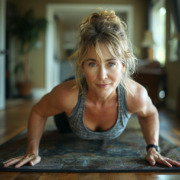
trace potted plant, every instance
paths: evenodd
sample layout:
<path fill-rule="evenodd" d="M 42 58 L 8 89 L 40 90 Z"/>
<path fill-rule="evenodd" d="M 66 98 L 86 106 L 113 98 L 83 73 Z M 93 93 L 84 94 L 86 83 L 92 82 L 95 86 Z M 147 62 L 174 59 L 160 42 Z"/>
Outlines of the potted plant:
<path fill-rule="evenodd" d="M 47 20 L 43 18 L 36 18 L 34 15 L 34 11 L 31 9 L 26 12 L 24 16 L 20 17 L 22 16 L 14 17 L 11 21 L 11 26 L 10 28 L 13 36 L 17 39 L 19 46 L 19 53 L 21 57 L 19 62 L 17 63 L 16 64 L 14 71 L 16 75 L 19 74 L 21 78 L 16 83 L 19 94 L 21 97 L 25 96 L 30 96 L 31 94 L 31 90 L 33 86 L 33 82 L 30 80 L 29 73 L 30 69 L 29 68 L 29 61 L 30 61 L 29 57 L 30 51 L 34 48 L 40 33 L 44 31 L 46 29 L 47 25 Z"/>

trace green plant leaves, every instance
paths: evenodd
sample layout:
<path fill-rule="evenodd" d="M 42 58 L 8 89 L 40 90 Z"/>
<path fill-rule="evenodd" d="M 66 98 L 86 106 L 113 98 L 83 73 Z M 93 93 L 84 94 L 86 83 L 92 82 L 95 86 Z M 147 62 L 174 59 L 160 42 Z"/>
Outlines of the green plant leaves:
<path fill-rule="evenodd" d="M 14 71 L 14 74 L 16 74 L 20 71 L 23 72 L 23 63 L 22 62 L 18 62 L 20 63 L 16 64 Z"/>
<path fill-rule="evenodd" d="M 10 28 L 13 36 L 15 36 L 20 42 L 20 52 L 21 54 L 25 53 L 24 51 L 28 52 L 33 48 L 34 48 L 36 42 L 38 38 L 40 33 L 46 29 L 47 25 L 47 20 L 43 18 L 36 18 L 34 14 L 34 10 L 32 9 L 31 9 L 27 11 L 23 17 L 16 17 L 12 19 L 11 20 L 11 26 Z M 25 51 L 24 47 L 27 43 L 28 45 L 28 47 Z"/>

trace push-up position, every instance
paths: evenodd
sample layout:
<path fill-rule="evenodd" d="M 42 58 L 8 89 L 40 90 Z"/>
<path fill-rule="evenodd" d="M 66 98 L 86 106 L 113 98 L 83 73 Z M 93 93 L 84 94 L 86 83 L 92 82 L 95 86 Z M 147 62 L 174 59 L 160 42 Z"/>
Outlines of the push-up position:
<path fill-rule="evenodd" d="M 68 131 L 70 131 L 85 139 L 112 139 L 117 137 L 123 132 L 130 117 L 133 113 L 137 114 L 147 146 L 147 154 L 145 158 L 152 165 L 159 163 L 169 167 L 176 166 L 180 166 L 180 162 L 172 160 L 161 155 L 158 148 L 159 134 L 159 122 L 157 110 L 149 97 L 145 88 L 133 80 L 131 76 L 136 70 L 137 60 L 132 51 L 131 45 L 126 33 L 126 24 L 111 10 L 101 10 L 100 13 L 93 13 L 84 19 L 79 28 L 79 41 L 76 52 L 69 59 L 76 59 L 75 74 L 75 79 L 67 80 L 53 88 L 51 92 L 42 97 L 40 101 L 33 106 L 28 121 L 28 142 L 26 152 L 24 156 L 16 157 L 3 162 L 5 168 L 14 164 L 16 169 L 29 162 L 32 167 L 41 161 L 39 154 L 39 145 L 48 116 L 55 116 L 55 122 L 61 132 L 64 128 L 62 122 L 66 122 L 69 127 Z"/>

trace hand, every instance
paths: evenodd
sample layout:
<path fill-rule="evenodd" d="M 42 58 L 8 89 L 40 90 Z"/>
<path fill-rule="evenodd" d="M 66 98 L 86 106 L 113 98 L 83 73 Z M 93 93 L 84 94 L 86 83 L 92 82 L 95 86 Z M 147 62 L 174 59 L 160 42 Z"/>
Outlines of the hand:
<path fill-rule="evenodd" d="M 18 168 L 25 164 L 29 162 L 30 165 L 33 166 L 41 161 L 41 157 L 36 154 L 32 153 L 28 153 L 23 156 L 21 156 L 14 158 L 12 158 L 2 163 L 4 167 L 7 167 L 11 165 L 16 164 L 15 167 L 16 168 Z"/>
<path fill-rule="evenodd" d="M 148 152 L 146 156 L 146 160 L 150 162 L 149 163 L 152 165 L 155 165 L 156 163 L 157 162 L 161 164 L 163 164 L 169 167 L 172 167 L 172 165 L 180 167 L 180 162 L 170 159 L 166 157 L 164 157 L 155 150 L 155 148 L 150 148 L 149 147 Z"/>

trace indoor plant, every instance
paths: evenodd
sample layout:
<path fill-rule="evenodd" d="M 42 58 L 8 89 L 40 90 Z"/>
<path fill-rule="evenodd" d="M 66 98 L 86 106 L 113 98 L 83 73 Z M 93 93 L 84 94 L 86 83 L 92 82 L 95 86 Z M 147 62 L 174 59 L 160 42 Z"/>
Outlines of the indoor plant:
<path fill-rule="evenodd" d="M 34 15 L 34 11 L 31 9 L 26 12 L 24 16 L 20 16 L 14 17 L 11 21 L 11 31 L 13 36 L 17 38 L 18 43 L 19 53 L 21 56 L 20 61 L 16 64 L 15 69 L 14 71 L 16 75 L 20 72 L 21 79 L 18 80 L 16 84 L 20 96 L 29 96 L 31 93 L 31 91 L 33 84 L 29 77 L 29 55 L 30 51 L 34 48 L 40 33 L 46 29 L 47 25 L 47 20 L 43 18 L 36 18 Z"/>

